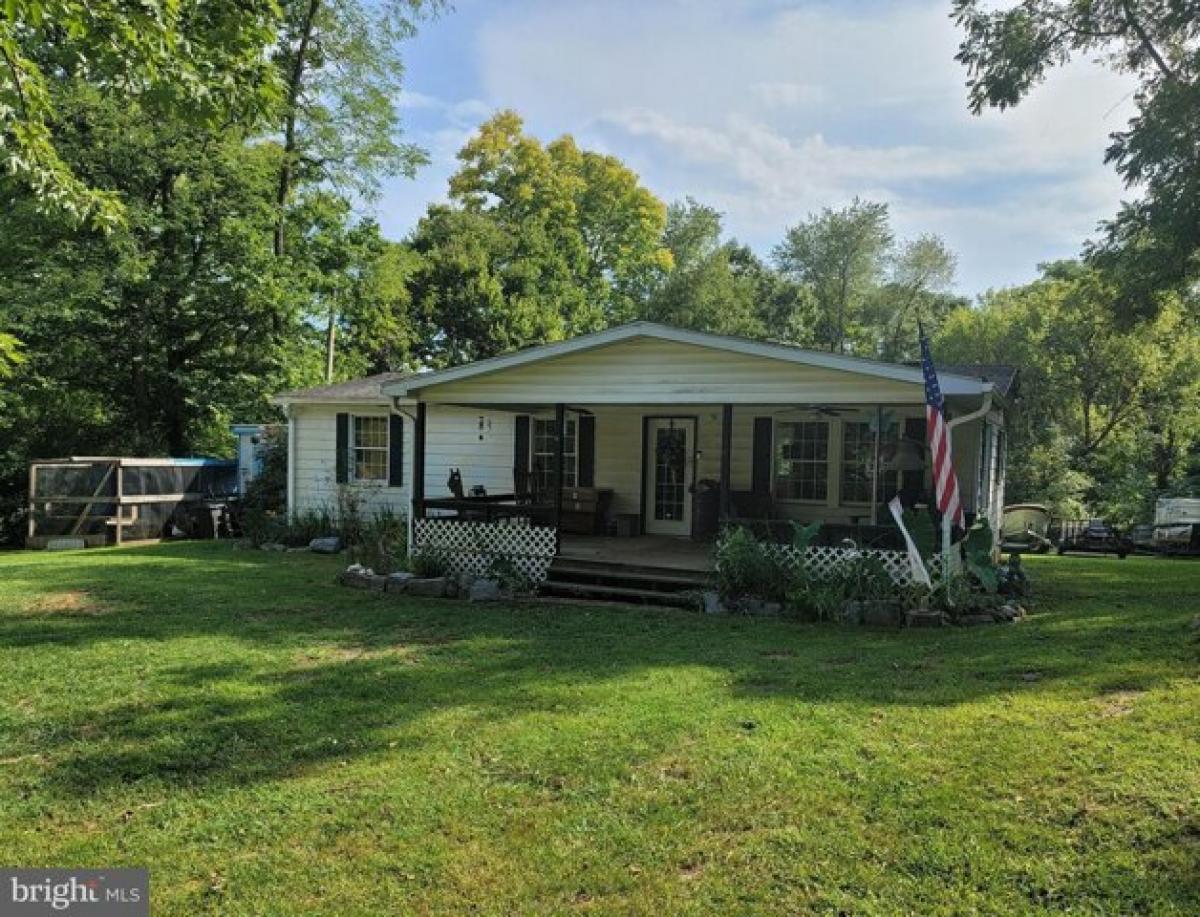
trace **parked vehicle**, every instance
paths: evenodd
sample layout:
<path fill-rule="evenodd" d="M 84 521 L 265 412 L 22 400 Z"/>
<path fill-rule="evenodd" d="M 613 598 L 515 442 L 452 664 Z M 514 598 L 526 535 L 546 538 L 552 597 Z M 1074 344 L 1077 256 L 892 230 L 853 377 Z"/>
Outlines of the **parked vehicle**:
<path fill-rule="evenodd" d="M 1021 553 L 1046 553 L 1052 546 L 1048 533 L 1051 521 L 1051 514 L 1047 507 L 1039 504 L 1017 504 L 1004 507 L 1001 528 L 1000 547 L 1002 551 Z"/>
<path fill-rule="evenodd" d="M 1156 505 L 1153 541 L 1155 549 L 1161 554 L 1184 554 L 1193 555 L 1200 554 L 1200 499 L 1190 498 L 1160 498 Z"/>
<path fill-rule="evenodd" d="M 1121 560 L 1134 551 L 1134 546 L 1128 535 L 1101 519 L 1078 521 L 1063 521 L 1058 525 L 1057 553 L 1061 555 L 1070 552 L 1116 554 Z"/>
<path fill-rule="evenodd" d="M 1128 535 L 1133 544 L 1136 553 L 1145 554 L 1156 554 L 1156 548 L 1154 542 L 1154 536 L 1155 526 L 1151 523 L 1139 523 L 1132 525 L 1129 529 Z"/>

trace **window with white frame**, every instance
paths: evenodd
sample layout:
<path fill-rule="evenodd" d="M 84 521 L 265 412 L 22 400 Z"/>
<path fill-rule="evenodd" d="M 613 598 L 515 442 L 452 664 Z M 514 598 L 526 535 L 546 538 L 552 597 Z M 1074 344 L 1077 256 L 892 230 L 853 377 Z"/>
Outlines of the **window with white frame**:
<path fill-rule="evenodd" d="M 352 421 L 351 463 L 353 480 L 369 482 L 388 481 L 389 457 L 389 421 L 388 417 L 368 416 L 353 416 Z"/>
<path fill-rule="evenodd" d="M 532 418 L 532 426 L 530 467 L 534 478 L 535 489 L 540 492 L 550 491 L 553 487 L 556 449 L 555 438 L 555 420 L 551 418 Z M 578 471 L 578 425 L 575 417 L 567 416 L 564 421 L 565 434 L 564 438 L 563 487 L 576 487 Z"/>
<path fill-rule="evenodd" d="M 829 424 L 824 421 L 805 421 L 801 422 L 779 422 L 776 426 L 775 494 L 777 498 L 810 501 L 825 501 L 828 493 L 828 464 Z"/>
<path fill-rule="evenodd" d="M 842 423 L 842 447 L 840 485 L 840 499 L 842 503 L 871 503 L 873 499 L 883 502 L 894 496 L 899 489 L 899 473 L 894 470 L 878 469 L 878 490 L 873 494 L 875 480 L 873 472 L 877 464 L 875 433 L 870 422 L 846 421 Z M 884 455 L 898 444 L 898 429 L 894 424 L 879 436 L 879 457 Z"/>

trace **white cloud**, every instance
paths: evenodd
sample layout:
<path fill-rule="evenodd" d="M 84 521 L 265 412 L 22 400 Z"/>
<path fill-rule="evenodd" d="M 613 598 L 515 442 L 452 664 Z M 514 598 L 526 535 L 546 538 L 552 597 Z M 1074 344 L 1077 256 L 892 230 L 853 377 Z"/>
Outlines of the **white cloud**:
<path fill-rule="evenodd" d="M 764 81 L 755 83 L 750 86 L 750 93 L 768 108 L 794 108 L 824 101 L 827 95 L 821 87 L 786 81 Z"/>
<path fill-rule="evenodd" d="M 1130 109 L 1127 81 L 1085 63 L 1056 74 L 1017 109 L 973 118 L 966 109 L 963 69 L 952 59 L 959 39 L 942 0 L 883 4 L 808 5 L 796 8 L 712 0 L 651 4 L 628 1 L 555 3 L 536 1 L 487 23 L 477 37 L 482 95 L 494 104 L 517 108 L 534 130 L 548 137 L 569 131 L 628 160 L 656 192 L 670 198 L 688 194 L 726 209 L 729 229 L 764 250 L 804 213 L 859 195 L 889 201 L 900 232 L 940 232 L 961 255 L 961 287 L 968 291 L 1029 277 L 1038 261 L 1070 254 L 1117 205 L 1121 188 L 1101 159 L 1108 133 L 1123 126 Z"/>

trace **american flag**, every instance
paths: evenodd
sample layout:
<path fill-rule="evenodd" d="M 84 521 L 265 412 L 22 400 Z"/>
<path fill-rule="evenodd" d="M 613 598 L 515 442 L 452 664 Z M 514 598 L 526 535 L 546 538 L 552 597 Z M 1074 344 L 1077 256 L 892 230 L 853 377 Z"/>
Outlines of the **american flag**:
<path fill-rule="evenodd" d="M 933 461 L 933 473 L 935 485 L 935 500 L 938 511 L 960 528 L 965 528 L 964 516 L 959 494 L 957 476 L 952 462 L 950 436 L 945 420 L 944 401 L 931 354 L 928 340 L 922 328 L 919 333 L 926 398 L 926 428 Z"/>

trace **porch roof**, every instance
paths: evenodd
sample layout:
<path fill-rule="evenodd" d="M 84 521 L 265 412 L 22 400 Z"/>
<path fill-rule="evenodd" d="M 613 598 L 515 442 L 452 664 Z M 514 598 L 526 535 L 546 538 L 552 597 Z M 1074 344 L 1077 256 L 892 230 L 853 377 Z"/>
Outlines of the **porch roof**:
<path fill-rule="evenodd" d="M 493 405 L 566 401 L 576 404 L 796 403 L 922 403 L 924 381 L 919 368 L 809 350 L 789 345 L 699 332 L 645 322 L 636 322 L 563 341 L 534 347 L 440 371 L 420 374 L 383 385 L 383 394 L 438 403 Z M 940 373 L 941 388 L 947 397 L 979 396 L 994 389 L 990 382 L 977 376 Z"/>

